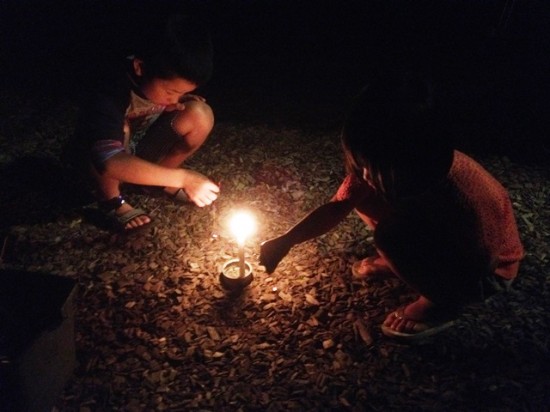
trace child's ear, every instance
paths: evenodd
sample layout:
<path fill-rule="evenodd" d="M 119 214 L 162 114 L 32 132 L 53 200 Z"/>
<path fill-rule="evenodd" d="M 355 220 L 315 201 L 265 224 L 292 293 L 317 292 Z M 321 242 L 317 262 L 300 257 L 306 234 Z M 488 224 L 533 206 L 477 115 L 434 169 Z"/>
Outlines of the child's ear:
<path fill-rule="evenodd" d="M 143 62 L 141 59 L 135 58 L 133 60 L 133 66 L 135 74 L 140 77 L 143 76 L 144 71 L 143 68 Z"/>

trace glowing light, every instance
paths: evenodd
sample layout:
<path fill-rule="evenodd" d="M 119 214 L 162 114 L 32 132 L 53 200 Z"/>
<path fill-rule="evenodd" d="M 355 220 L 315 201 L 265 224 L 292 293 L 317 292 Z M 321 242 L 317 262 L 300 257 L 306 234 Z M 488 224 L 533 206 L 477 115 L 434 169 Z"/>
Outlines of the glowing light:
<path fill-rule="evenodd" d="M 239 245 L 243 245 L 248 237 L 255 233 L 256 228 L 256 224 L 255 220 L 251 214 L 247 212 L 241 211 L 234 214 L 229 222 L 231 231 L 235 237 Z"/>
<path fill-rule="evenodd" d="M 238 245 L 239 273 L 240 278 L 244 277 L 245 271 L 245 257 L 244 244 L 247 238 L 255 232 L 256 228 L 256 224 L 255 220 L 251 214 L 243 211 L 239 211 L 233 215 L 229 222 L 230 228 L 237 241 Z"/>

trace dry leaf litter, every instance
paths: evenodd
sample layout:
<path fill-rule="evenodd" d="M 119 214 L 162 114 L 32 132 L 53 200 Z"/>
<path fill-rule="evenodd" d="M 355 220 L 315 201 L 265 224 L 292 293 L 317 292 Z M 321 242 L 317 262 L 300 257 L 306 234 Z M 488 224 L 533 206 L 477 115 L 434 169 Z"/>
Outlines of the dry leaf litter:
<path fill-rule="evenodd" d="M 420 344 L 410 345 L 391 340 L 380 334 L 379 325 L 388 312 L 416 297 L 399 279 L 390 277 L 353 281 L 349 270 L 351 263 L 373 252 L 372 233 L 353 214 L 331 233 L 295 247 L 270 276 L 258 264 L 259 242 L 284 232 L 310 210 L 328 200 L 338 186 L 343 174 L 337 131 L 321 132 L 227 123 L 219 123 L 203 148 L 186 165 L 222 183 L 222 193 L 214 207 L 203 209 L 128 190 L 128 201 L 149 211 L 156 224 L 135 237 L 109 233 L 86 221 L 78 208 L 52 212 L 51 220 L 14 224 L 4 232 L 3 266 L 51 273 L 77 280 L 76 335 L 78 366 L 56 404 L 55 411 L 200 411 L 443 410 L 543 410 L 550 405 L 550 293 L 548 289 L 548 250 L 550 227 L 550 186 L 545 168 L 518 164 L 503 156 L 478 159 L 509 188 L 527 254 L 514 289 L 468 309 L 453 327 Z M 73 109 L 69 106 L 51 113 L 43 113 L 36 130 L 16 129 L 17 113 L 2 124 L 0 139 L 2 165 L 27 155 L 57 158 L 61 141 L 72 131 Z M 247 260 L 253 265 L 254 282 L 241 293 L 227 293 L 218 282 L 221 264 L 237 255 L 237 247 L 224 222 L 229 214 L 240 207 L 254 212 L 259 231 L 246 243 Z"/>

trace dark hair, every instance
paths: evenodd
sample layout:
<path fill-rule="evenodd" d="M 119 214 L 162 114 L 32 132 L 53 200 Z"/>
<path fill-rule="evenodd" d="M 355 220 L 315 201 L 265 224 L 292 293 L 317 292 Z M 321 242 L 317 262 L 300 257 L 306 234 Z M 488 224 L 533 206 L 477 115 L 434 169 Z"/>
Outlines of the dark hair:
<path fill-rule="evenodd" d="M 368 85 L 357 97 L 346 119 L 341 136 L 347 171 L 362 177 L 364 168 L 367 170 L 369 181 L 379 192 L 389 200 L 396 200 L 424 192 L 444 179 L 450 168 L 452 161 L 453 151 L 448 134 L 443 126 L 443 118 L 435 111 L 433 87 L 430 82 L 409 74 L 398 79 L 380 78 Z"/>
<path fill-rule="evenodd" d="M 197 16 L 173 15 L 168 20 L 164 28 L 155 33 L 150 33 L 144 37 L 140 49 L 136 51 L 136 57 L 143 59 L 144 74 L 146 78 L 157 78 L 170 79 L 176 77 L 180 77 L 199 85 L 206 83 L 211 77 L 213 69 L 213 48 L 210 34 L 205 22 Z"/>

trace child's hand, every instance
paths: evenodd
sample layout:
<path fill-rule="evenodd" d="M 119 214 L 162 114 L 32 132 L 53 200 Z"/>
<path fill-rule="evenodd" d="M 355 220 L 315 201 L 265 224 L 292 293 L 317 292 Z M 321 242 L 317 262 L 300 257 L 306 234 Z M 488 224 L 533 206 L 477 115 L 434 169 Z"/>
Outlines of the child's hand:
<path fill-rule="evenodd" d="M 220 190 L 218 186 L 203 175 L 194 171 L 186 170 L 186 179 L 183 188 L 190 200 L 194 202 L 197 206 L 202 207 L 209 205 L 217 199 Z"/>
<path fill-rule="evenodd" d="M 276 268 L 278 264 L 288 253 L 291 247 L 283 236 L 276 238 L 266 241 L 261 244 L 260 253 L 260 264 L 265 266 L 267 273 L 271 274 Z"/>

